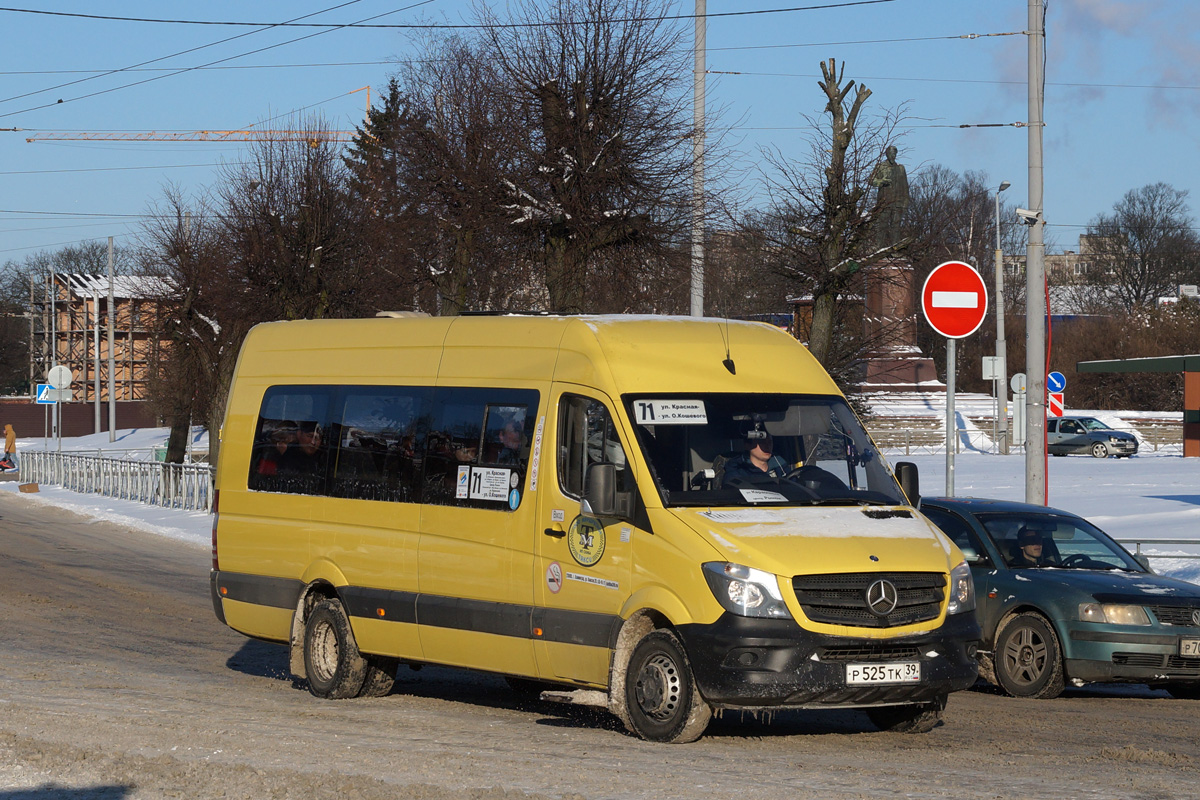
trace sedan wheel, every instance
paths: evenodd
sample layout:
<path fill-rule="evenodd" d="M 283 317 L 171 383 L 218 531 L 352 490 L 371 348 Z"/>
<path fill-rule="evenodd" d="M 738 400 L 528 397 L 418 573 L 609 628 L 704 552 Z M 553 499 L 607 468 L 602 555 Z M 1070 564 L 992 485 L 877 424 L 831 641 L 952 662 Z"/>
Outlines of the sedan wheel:
<path fill-rule="evenodd" d="M 1003 622 L 997 633 L 995 655 L 995 671 L 998 682 L 1003 690 L 1013 696 L 1040 699 L 1050 699 L 1058 696 L 1064 688 L 1063 664 L 1058 639 L 1048 622 L 1040 614 L 1028 612 L 1010 617 Z"/>
<path fill-rule="evenodd" d="M 1091 446 L 1091 455 L 1096 458 L 1107 458 L 1109 454 L 1108 450 L 1105 444 L 1101 442 L 1097 442 Z"/>

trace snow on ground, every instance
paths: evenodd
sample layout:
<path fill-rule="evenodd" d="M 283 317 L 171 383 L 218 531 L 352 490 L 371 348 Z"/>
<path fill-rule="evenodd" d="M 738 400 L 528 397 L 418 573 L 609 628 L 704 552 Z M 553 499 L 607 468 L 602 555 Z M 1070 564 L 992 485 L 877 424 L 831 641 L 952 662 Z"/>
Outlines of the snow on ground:
<path fill-rule="evenodd" d="M 1148 453 L 1129 459 L 1095 459 L 1084 455 L 1048 459 L 1048 504 L 1086 517 L 1117 539 L 1200 539 L 1200 459 Z M 18 493 L 25 501 L 63 506 L 79 513 L 201 545 L 210 544 L 211 517 L 206 514 L 157 508 L 127 501 L 73 493 L 44 484 L 38 493 Z M 971 450 L 955 457 L 955 495 L 1020 500 L 1025 499 L 1025 458 L 1020 452 L 1005 456 Z M 118 430 L 117 441 L 109 443 L 107 433 L 63 440 L 62 449 L 76 451 L 112 450 L 149 453 L 166 442 L 167 429 Z M 946 459 L 944 455 L 890 456 L 890 461 L 908 460 L 918 464 L 924 496 L 945 495 Z M 1158 572 L 1200 583 L 1200 560 L 1156 558 L 1151 563 Z M 1146 545 L 1142 551 L 1152 554 L 1200 553 L 1200 545 Z M 195 448 L 207 450 L 207 436 L 197 427 L 192 436 Z M 43 448 L 42 438 L 19 440 L 18 450 Z M 18 492 L 16 481 L 0 482 L 0 491 Z"/>

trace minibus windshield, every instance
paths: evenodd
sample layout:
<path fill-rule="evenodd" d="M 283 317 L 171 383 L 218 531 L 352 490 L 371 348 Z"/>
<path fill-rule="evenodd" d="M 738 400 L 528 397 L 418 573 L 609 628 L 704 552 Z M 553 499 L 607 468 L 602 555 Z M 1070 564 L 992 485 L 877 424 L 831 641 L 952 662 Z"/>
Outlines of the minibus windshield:
<path fill-rule="evenodd" d="M 821 505 L 905 504 L 903 493 L 846 401 L 839 396 L 723 393 L 628 395 L 623 397 L 641 449 L 665 506 Z"/>

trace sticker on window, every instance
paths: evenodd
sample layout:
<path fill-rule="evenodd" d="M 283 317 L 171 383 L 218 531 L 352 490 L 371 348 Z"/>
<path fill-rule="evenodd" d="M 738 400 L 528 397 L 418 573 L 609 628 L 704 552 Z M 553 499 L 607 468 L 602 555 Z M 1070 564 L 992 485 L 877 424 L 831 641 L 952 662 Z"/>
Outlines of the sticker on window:
<path fill-rule="evenodd" d="M 770 491 L 751 489 L 740 489 L 741 495 L 746 502 L 755 503 L 761 503 L 786 502 L 787 498 L 782 494 Z"/>
<path fill-rule="evenodd" d="M 511 489 L 510 483 L 514 471 L 504 468 L 478 467 L 470 467 L 469 488 L 468 498 L 478 500 L 508 502 Z M 460 466 L 460 481 L 462 468 Z"/>
<path fill-rule="evenodd" d="M 707 424 L 706 408 L 702 400 L 638 400 L 633 403 L 637 423 L 641 425 L 702 425 Z"/>

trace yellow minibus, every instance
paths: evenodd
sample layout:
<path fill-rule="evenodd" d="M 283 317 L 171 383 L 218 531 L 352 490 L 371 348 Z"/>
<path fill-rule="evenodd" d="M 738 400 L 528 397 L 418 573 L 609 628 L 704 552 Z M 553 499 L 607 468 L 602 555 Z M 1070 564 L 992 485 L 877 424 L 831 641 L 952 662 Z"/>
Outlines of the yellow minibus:
<path fill-rule="evenodd" d="M 961 552 L 917 511 L 916 466 L 898 465 L 904 490 L 828 374 L 800 343 L 775 327 L 751 322 L 632 316 L 470 316 L 438 318 L 397 315 L 373 319 L 266 323 L 253 328 L 242 346 L 221 435 L 211 583 L 216 616 L 243 635 L 289 645 L 291 670 L 320 698 L 387 695 L 399 665 L 435 664 L 482 670 L 571 696 L 598 698 L 635 734 L 653 742 L 686 742 L 698 738 L 717 709 L 862 708 L 881 729 L 924 732 L 940 722 L 948 694 L 974 684 L 978 638 L 971 574 Z"/>

